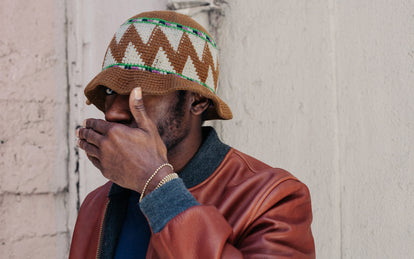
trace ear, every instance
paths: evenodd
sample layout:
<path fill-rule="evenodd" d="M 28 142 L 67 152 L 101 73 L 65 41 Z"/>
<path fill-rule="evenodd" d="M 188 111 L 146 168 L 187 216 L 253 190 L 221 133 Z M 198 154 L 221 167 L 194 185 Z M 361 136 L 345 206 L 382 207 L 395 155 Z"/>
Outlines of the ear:
<path fill-rule="evenodd" d="M 208 108 L 210 104 L 210 100 L 207 98 L 197 93 L 192 93 L 193 97 L 192 100 L 191 109 L 191 113 L 194 115 L 200 115 Z"/>

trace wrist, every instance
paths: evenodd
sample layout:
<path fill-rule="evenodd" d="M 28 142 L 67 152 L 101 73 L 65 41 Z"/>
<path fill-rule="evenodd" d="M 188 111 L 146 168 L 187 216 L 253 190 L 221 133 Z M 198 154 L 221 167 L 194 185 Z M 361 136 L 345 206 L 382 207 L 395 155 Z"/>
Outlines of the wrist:
<path fill-rule="evenodd" d="M 146 195 L 154 190 L 161 179 L 172 172 L 174 172 L 174 169 L 172 165 L 168 163 L 163 163 L 165 164 L 160 165 L 146 181 L 146 182 L 141 192 L 141 194 L 139 202 L 143 201 L 142 200 Z"/>
<path fill-rule="evenodd" d="M 150 193 L 150 192 L 154 191 L 163 178 L 170 174 L 174 173 L 173 169 L 171 167 L 167 166 L 161 168 L 154 178 L 152 180 L 148 185 L 147 189 L 145 192 L 145 193 L 144 197 Z"/>

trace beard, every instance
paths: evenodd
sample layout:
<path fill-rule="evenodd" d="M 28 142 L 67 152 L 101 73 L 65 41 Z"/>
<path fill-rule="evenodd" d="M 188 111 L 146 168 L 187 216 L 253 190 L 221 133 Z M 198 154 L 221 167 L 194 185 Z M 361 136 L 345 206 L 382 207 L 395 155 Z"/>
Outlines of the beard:
<path fill-rule="evenodd" d="M 188 124 L 183 123 L 185 115 L 185 105 L 188 99 L 187 91 L 177 91 L 176 102 L 172 103 L 168 113 L 157 123 L 157 128 L 160 135 L 168 151 L 172 150 L 175 147 L 189 134 L 190 128 L 189 122 Z"/>

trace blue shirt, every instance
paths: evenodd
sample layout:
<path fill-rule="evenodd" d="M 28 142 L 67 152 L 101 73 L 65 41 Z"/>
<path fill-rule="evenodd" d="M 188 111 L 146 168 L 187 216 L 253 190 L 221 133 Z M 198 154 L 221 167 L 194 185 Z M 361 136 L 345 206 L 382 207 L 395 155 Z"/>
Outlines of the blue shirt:
<path fill-rule="evenodd" d="M 131 194 L 128 202 L 128 206 L 127 213 L 122 229 L 119 239 L 115 254 L 115 259 L 126 259 L 145 258 L 150 239 L 151 233 L 148 223 L 145 217 L 141 211 L 139 207 L 139 193 L 131 191 Z"/>

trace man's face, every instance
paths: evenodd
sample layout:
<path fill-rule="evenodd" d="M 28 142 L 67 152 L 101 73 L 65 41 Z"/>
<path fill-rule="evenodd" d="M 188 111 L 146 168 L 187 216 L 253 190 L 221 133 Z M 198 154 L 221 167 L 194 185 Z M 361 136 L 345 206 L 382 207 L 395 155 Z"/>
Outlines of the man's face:
<path fill-rule="evenodd" d="M 154 123 L 157 127 L 159 133 L 168 150 L 170 150 L 182 141 L 188 134 L 190 130 L 189 116 L 190 116 L 188 100 L 188 92 L 184 91 L 176 91 L 169 94 L 157 96 L 155 95 L 143 95 L 143 100 L 146 112 L 148 116 Z M 124 124 L 130 127 L 138 127 L 139 122 L 136 122 L 130 111 L 129 104 L 129 96 L 125 95 L 119 95 L 106 87 L 105 110 L 105 119 L 110 122 L 115 122 Z"/>

